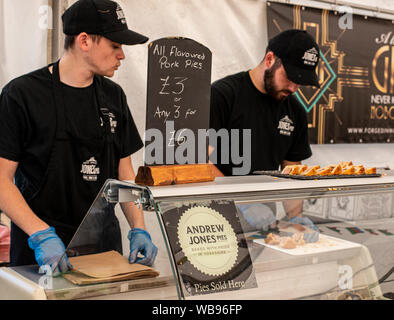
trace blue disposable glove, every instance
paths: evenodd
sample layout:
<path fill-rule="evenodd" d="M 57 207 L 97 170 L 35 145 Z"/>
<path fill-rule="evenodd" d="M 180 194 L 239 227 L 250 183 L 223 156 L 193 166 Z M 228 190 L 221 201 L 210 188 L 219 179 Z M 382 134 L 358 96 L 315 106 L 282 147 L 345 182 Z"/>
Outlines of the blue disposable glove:
<path fill-rule="evenodd" d="M 139 228 L 135 228 L 130 230 L 128 234 L 128 238 L 130 241 L 130 248 L 129 263 L 137 263 L 145 265 L 150 266 L 152 265 L 156 257 L 158 251 L 157 247 L 153 244 L 149 233 L 145 230 Z M 139 252 L 145 257 L 143 258 L 137 256 Z"/>
<path fill-rule="evenodd" d="M 37 232 L 32 235 L 28 238 L 28 243 L 29 247 L 35 251 L 35 258 L 40 267 L 43 266 L 48 266 L 51 268 L 52 274 L 48 274 L 48 270 L 43 269 L 47 271 L 47 275 L 55 276 L 67 271 L 73 268 L 67 257 L 65 253 L 65 247 L 62 241 L 56 233 L 54 228 L 50 226 L 50 228 Z"/>
<path fill-rule="evenodd" d="M 276 222 L 276 218 L 273 212 L 267 205 L 260 203 L 255 203 L 251 204 L 237 204 L 238 209 L 239 209 L 248 223 L 257 230 L 265 231 L 268 230 L 271 225 Z"/>

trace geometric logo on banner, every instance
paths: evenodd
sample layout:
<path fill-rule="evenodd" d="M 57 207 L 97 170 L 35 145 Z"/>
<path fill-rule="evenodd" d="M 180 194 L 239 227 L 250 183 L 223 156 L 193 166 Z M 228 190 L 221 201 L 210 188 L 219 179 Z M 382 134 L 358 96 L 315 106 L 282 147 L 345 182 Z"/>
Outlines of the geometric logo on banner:
<path fill-rule="evenodd" d="M 321 60 L 320 67 L 323 70 L 324 80 L 320 87 L 314 93 L 311 97 L 308 97 L 306 93 L 300 87 L 295 94 L 298 100 L 307 112 L 308 113 L 320 99 L 325 92 L 327 91 L 331 84 L 337 77 L 337 76 L 327 61 L 325 57 L 320 50 L 320 54 Z"/>

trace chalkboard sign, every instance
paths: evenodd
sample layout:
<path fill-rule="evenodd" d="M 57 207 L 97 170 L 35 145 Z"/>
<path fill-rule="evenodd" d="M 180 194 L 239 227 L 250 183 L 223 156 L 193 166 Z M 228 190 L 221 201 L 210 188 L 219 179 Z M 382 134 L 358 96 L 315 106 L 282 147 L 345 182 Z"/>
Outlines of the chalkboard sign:
<path fill-rule="evenodd" d="M 207 163 L 207 130 L 209 126 L 210 94 L 212 54 L 208 48 L 193 40 L 185 38 L 163 38 L 149 43 L 148 67 L 147 104 L 145 140 L 145 165 L 159 165 Z"/>

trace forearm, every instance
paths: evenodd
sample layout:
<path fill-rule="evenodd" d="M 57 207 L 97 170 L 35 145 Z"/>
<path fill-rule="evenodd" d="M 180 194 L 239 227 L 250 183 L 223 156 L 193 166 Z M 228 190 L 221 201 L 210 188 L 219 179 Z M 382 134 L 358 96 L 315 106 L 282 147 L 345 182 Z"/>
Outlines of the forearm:
<path fill-rule="evenodd" d="M 285 210 L 286 214 L 290 219 L 296 216 L 301 216 L 303 208 L 303 200 L 299 199 L 293 199 L 291 200 L 285 200 L 282 202 Z"/>
<path fill-rule="evenodd" d="M 123 212 L 130 227 L 131 228 L 138 228 L 145 229 L 144 218 L 142 207 L 138 208 L 133 202 L 128 202 L 126 203 L 120 203 Z M 118 175 L 119 180 L 130 181 L 135 179 L 135 174 L 133 169 L 131 160 L 130 156 L 121 159 L 119 163 L 119 177 Z"/>
<path fill-rule="evenodd" d="M 0 190 L 3 190 L 0 194 L 0 209 L 7 215 L 9 219 L 25 232 L 29 236 L 38 231 L 46 229 L 50 227 L 34 213 L 28 205 L 19 190 L 11 180 L 4 178 L 0 178 Z"/>
<path fill-rule="evenodd" d="M 144 217 L 142 207 L 138 208 L 134 203 L 128 202 L 126 203 L 122 203 L 120 204 L 123 212 L 129 225 L 131 229 L 136 228 L 145 229 Z"/>

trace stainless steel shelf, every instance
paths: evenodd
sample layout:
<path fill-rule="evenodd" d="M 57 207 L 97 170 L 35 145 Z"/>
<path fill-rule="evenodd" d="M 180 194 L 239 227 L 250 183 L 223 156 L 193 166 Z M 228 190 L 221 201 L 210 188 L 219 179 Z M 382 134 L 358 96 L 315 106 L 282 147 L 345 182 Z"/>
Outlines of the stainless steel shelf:
<path fill-rule="evenodd" d="M 249 202 L 258 201 L 279 201 L 287 199 L 322 198 L 365 194 L 394 192 L 394 171 L 385 171 L 383 177 L 373 178 L 361 178 L 314 180 L 295 180 L 265 176 L 229 177 L 217 178 L 214 182 L 182 185 L 151 187 L 149 189 L 156 203 L 171 201 L 186 201 L 191 200 L 195 201 L 202 200 L 227 199 L 239 202 L 245 201 Z"/>

